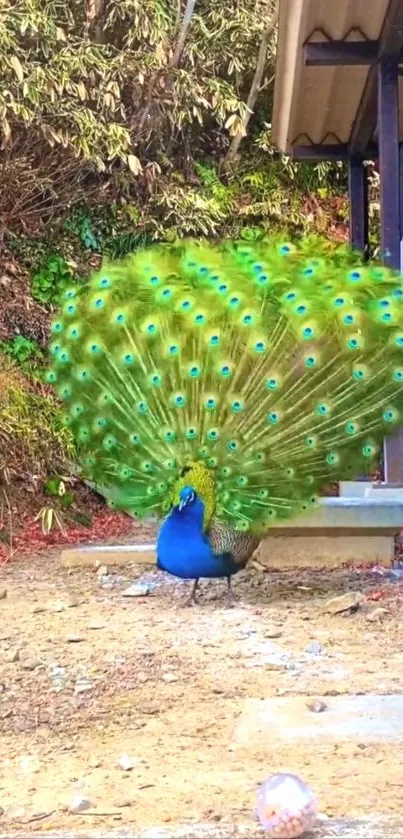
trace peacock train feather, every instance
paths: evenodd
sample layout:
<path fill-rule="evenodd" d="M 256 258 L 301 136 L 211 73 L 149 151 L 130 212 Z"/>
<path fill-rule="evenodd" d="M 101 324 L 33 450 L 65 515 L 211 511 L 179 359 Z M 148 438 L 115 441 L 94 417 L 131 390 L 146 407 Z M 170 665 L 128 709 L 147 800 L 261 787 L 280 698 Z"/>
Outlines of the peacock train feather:
<path fill-rule="evenodd" d="M 104 266 L 87 286 L 68 289 L 62 309 L 52 325 L 52 368 L 48 375 L 65 407 L 65 422 L 73 429 L 84 474 L 99 486 L 107 487 L 115 507 L 128 510 L 140 518 L 154 513 L 161 520 L 177 502 L 182 489 L 190 484 L 204 503 L 204 531 L 212 532 L 215 550 L 232 550 L 236 533 L 256 537 L 254 544 L 270 526 L 310 508 L 325 485 L 334 480 L 347 479 L 368 470 L 378 456 L 382 438 L 402 422 L 403 394 L 403 292 L 401 278 L 383 266 L 365 266 L 344 246 L 330 255 L 325 245 L 310 253 L 306 244 L 296 245 L 271 237 L 253 245 L 227 242 L 215 245 L 191 242 L 155 247 L 130 255 L 125 261 Z"/>

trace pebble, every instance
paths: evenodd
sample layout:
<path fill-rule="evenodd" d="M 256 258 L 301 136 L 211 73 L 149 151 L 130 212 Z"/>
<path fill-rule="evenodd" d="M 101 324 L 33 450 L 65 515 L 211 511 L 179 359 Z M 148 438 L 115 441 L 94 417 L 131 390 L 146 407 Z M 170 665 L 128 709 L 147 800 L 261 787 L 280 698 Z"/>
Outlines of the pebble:
<path fill-rule="evenodd" d="M 366 620 L 373 622 L 381 620 L 389 614 L 389 610 L 382 607 L 377 607 L 370 611 L 366 616 Z"/>
<path fill-rule="evenodd" d="M 15 650 L 8 651 L 6 654 L 6 661 L 12 663 L 18 662 L 20 657 L 20 653 L 19 649 L 15 649 Z"/>
<path fill-rule="evenodd" d="M 88 798 L 81 796 L 76 796 L 73 800 L 70 806 L 70 811 L 74 813 L 78 813 L 91 808 L 91 803 Z"/>
<path fill-rule="evenodd" d="M 98 768 L 101 766 L 101 762 L 99 758 L 97 758 L 94 756 L 90 756 L 88 763 L 88 765 L 92 768 Z"/>
<path fill-rule="evenodd" d="M 143 671 L 139 671 L 137 675 L 137 681 L 140 683 L 144 683 L 148 682 L 149 678 L 147 673 Z"/>
<path fill-rule="evenodd" d="M 89 691 L 93 689 L 93 684 L 90 680 L 80 679 L 76 681 L 74 690 L 75 694 L 81 694 Z"/>
<path fill-rule="evenodd" d="M 162 680 L 168 683 L 179 682 L 179 678 L 176 674 L 169 672 L 162 674 Z"/>
<path fill-rule="evenodd" d="M 28 659 L 26 660 L 21 662 L 21 665 L 22 669 L 29 671 L 33 671 L 34 670 L 42 664 L 39 660 L 32 659 Z"/>
<path fill-rule="evenodd" d="M 114 806 L 118 808 L 124 808 L 129 807 L 133 805 L 133 799 L 128 798 L 124 798 L 122 799 L 117 799 Z"/>
<path fill-rule="evenodd" d="M 306 703 L 308 710 L 309 710 L 313 713 L 319 713 L 324 712 L 327 708 L 327 706 L 325 702 L 319 699 L 315 699 L 311 700 Z"/>
<path fill-rule="evenodd" d="M 76 635 L 73 634 L 66 637 L 68 638 L 66 639 L 68 643 L 79 643 L 85 640 L 84 636 Z"/>
<path fill-rule="evenodd" d="M 336 614 L 348 611 L 356 611 L 360 606 L 364 599 L 364 595 L 360 592 L 356 591 L 352 591 L 330 599 L 324 605 L 324 612 L 331 614 Z"/>
<path fill-rule="evenodd" d="M 273 671 L 284 671 L 287 669 L 287 665 L 284 663 L 277 662 L 271 661 L 266 661 L 264 664 L 266 670 Z"/>
<path fill-rule="evenodd" d="M 282 635 L 282 631 L 272 629 L 274 630 L 269 630 L 264 632 L 264 637 L 268 639 L 276 639 L 281 637 Z"/>
<path fill-rule="evenodd" d="M 38 614 L 43 613 L 47 611 L 47 607 L 43 604 L 38 604 L 33 607 L 32 608 L 32 614 Z"/>
<path fill-rule="evenodd" d="M 142 597 L 147 596 L 150 592 L 150 586 L 145 583 L 134 583 L 122 592 L 122 596 L 127 597 Z"/>
<path fill-rule="evenodd" d="M 79 606 L 80 602 L 76 596 L 72 595 L 68 595 L 66 598 L 57 600 L 52 603 L 52 611 L 59 613 L 64 611 L 70 608 L 75 608 Z"/>
<path fill-rule="evenodd" d="M 133 769 L 135 764 L 135 760 L 129 754 L 123 753 L 118 757 L 117 762 L 118 767 L 124 771 L 129 771 Z"/>
<path fill-rule="evenodd" d="M 315 641 L 313 641 L 305 648 L 305 652 L 306 652 L 313 655 L 320 655 L 322 652 L 322 648 L 319 642 Z"/>
<path fill-rule="evenodd" d="M 0 589 L 0 600 L 6 599 L 7 595 L 7 589 L 3 588 L 5 589 Z"/>
<path fill-rule="evenodd" d="M 104 628 L 105 628 L 105 624 L 100 621 L 94 620 L 88 624 L 88 629 L 91 630 L 100 630 Z"/>

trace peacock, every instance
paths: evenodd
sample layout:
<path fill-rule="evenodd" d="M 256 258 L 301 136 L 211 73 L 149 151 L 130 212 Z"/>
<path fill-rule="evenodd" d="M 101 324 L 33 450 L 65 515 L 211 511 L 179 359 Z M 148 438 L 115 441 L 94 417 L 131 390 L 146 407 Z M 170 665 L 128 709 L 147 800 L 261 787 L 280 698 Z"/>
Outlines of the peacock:
<path fill-rule="evenodd" d="M 364 264 L 360 256 L 343 245 L 332 249 L 326 240 L 290 242 L 279 236 L 263 236 L 257 241 L 210 242 L 187 240 L 142 249 L 123 260 L 106 264 L 85 284 L 68 288 L 59 315 L 52 321 L 51 366 L 47 378 L 64 404 L 63 418 L 74 434 L 83 476 L 102 489 L 112 508 L 125 510 L 139 519 L 154 516 L 161 522 L 157 544 L 157 566 L 174 576 L 194 581 L 189 603 L 195 602 L 199 578 L 228 578 L 228 598 L 232 598 L 231 577 L 245 566 L 269 528 L 312 508 L 326 484 L 370 471 L 378 459 L 382 438 L 403 421 L 403 289 L 400 275 L 378 264 Z"/>

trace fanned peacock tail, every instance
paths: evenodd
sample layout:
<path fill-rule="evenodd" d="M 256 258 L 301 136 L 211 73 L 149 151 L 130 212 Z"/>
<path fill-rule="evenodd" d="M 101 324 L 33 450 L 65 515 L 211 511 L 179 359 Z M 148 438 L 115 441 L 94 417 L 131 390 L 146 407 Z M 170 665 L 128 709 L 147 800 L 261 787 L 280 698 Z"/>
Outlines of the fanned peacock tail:
<path fill-rule="evenodd" d="M 65 407 L 65 420 L 74 431 L 85 475 L 99 485 L 109 487 L 115 507 L 129 509 L 139 517 L 152 514 L 162 517 L 183 485 L 192 484 L 206 503 L 205 527 L 213 516 L 240 531 L 263 532 L 273 523 L 309 508 L 328 481 L 348 478 L 368 470 L 378 453 L 382 437 L 400 423 L 403 404 L 403 290 L 400 276 L 381 266 L 365 266 L 345 246 L 329 255 L 325 243 L 309 253 L 308 247 L 270 238 L 255 245 L 227 243 L 212 245 L 190 242 L 144 250 L 119 263 L 104 266 L 85 288 L 68 290 L 62 311 L 51 327 L 53 367 L 48 375 Z"/>

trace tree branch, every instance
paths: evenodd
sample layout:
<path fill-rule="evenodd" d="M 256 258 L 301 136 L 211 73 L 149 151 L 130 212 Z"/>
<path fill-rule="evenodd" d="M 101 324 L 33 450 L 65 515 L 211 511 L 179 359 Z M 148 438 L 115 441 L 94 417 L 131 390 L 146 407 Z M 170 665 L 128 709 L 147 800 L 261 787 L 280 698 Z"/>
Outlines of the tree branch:
<path fill-rule="evenodd" d="M 276 5 L 273 14 L 269 23 L 262 33 L 256 67 L 249 93 L 246 105 L 246 112 L 239 129 L 232 139 L 230 146 L 222 164 L 223 171 L 229 168 L 236 156 L 242 140 L 246 135 L 249 122 L 253 113 L 260 90 L 267 59 L 267 51 L 270 39 L 277 24 L 279 11 L 279 0 L 276 0 Z"/>

